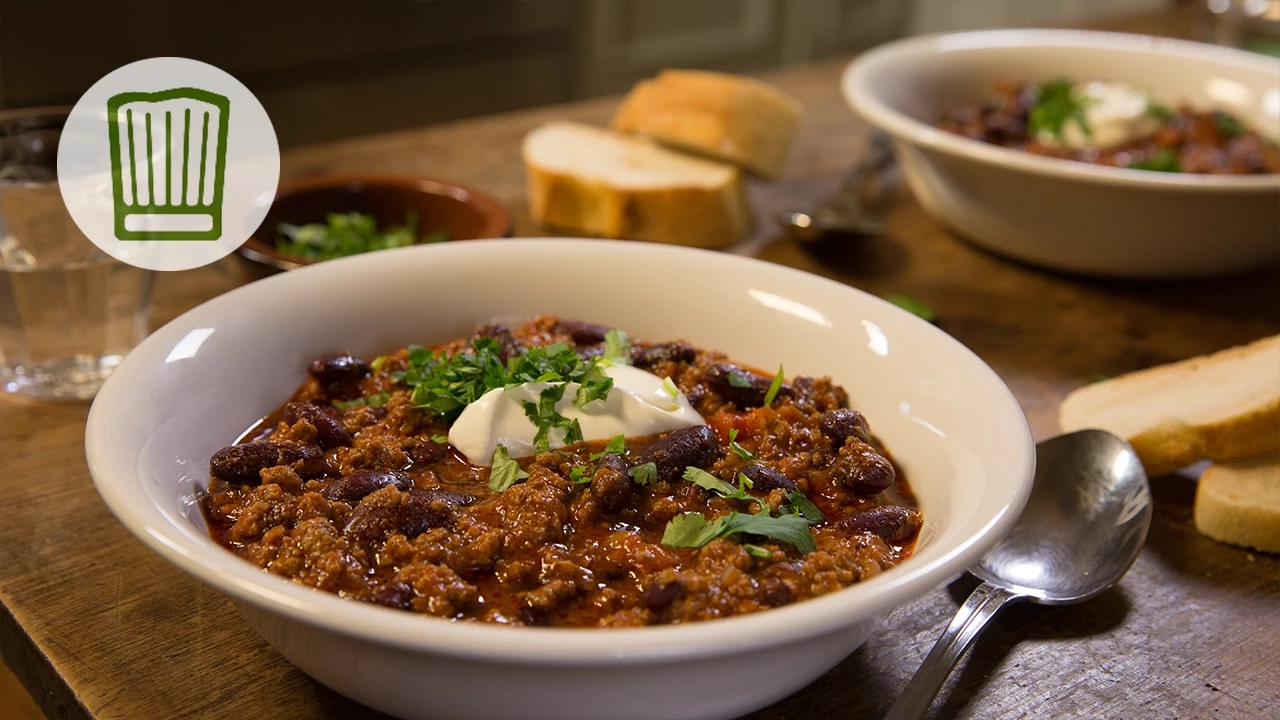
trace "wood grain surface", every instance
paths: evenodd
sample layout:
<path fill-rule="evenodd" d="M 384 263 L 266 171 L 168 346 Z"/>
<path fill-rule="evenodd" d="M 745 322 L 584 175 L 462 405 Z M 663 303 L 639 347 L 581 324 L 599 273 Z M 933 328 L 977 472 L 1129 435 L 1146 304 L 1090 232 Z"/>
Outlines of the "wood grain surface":
<path fill-rule="evenodd" d="M 82 447 L 87 405 L 39 403 L 0 396 L 0 655 L 50 718 L 381 718 L 315 683 L 280 657 L 246 625 L 224 596 L 204 587 L 143 547 L 112 517 L 91 486 Z M 738 251 L 831 277 L 876 294 L 908 293 L 937 309 L 941 327 L 986 360 L 1014 390 L 1039 440 L 1054 434 L 1056 407 L 1063 395 L 1096 374 L 1112 375 L 1280 333 L 1280 268 L 1219 280 L 1156 283 L 1088 280 L 1031 269 L 973 249 L 935 224 L 905 192 L 898 192 L 886 237 L 866 244 L 807 250 L 778 235 L 767 220 L 775 211 L 821 198 L 862 151 L 867 129 L 844 106 L 836 89 L 841 62 L 778 71 L 769 78 L 801 99 L 808 112 L 792 162 L 782 181 L 749 188 L 760 228 Z M 1218 544 L 1197 534 L 1190 521 L 1195 479 L 1176 476 L 1154 480 L 1155 515 L 1146 549 L 1120 586 L 1087 605 L 1062 608 L 1014 607 L 993 624 L 957 669 L 933 712 L 937 718 L 1260 718 L 1280 716 L 1280 558 Z M 517 235 L 537 235 L 525 212 L 519 142 L 528 129 L 555 117 L 603 123 L 615 104 L 605 100 L 522 112 L 305 149 L 285 157 L 285 174 L 292 177 L 351 170 L 410 172 L 449 178 L 490 191 L 517 214 Z M 877 717 L 886 710 L 971 586 L 962 580 L 897 609 L 863 647 L 810 687 L 752 716 L 753 720 Z M 156 325 L 242 282 L 238 267 L 230 259 L 200 270 L 162 276 L 156 292 Z M 1125 28 L 1180 33 L 1186 27 L 1165 18 Z"/>

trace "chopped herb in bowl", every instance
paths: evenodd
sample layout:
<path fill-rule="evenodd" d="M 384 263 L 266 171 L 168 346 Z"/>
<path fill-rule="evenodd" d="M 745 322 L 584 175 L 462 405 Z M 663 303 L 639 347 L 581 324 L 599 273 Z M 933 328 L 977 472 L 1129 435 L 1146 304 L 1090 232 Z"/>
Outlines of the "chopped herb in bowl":
<path fill-rule="evenodd" d="M 312 223 L 300 226 L 279 222 L 276 249 L 285 255 L 308 260 L 327 260 L 374 251 L 408 246 L 419 242 L 428 243 L 449 240 L 449 233 L 445 231 L 419 236 L 417 212 L 410 210 L 403 225 L 389 227 L 379 230 L 374 216 L 356 212 L 328 213 L 325 223 Z"/>

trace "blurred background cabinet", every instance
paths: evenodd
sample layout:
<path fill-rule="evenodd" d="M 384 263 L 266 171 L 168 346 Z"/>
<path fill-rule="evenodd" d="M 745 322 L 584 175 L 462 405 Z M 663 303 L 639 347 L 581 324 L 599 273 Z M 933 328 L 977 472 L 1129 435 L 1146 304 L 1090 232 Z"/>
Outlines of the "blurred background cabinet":
<path fill-rule="evenodd" d="M 622 91 L 638 79 L 672 66 L 751 72 L 855 51 L 909 33 L 980 27 L 1068 22 L 1109 13 L 1137 12 L 1171 4 L 1175 0 L 489 0 L 369 2 L 245 1 L 161 2 L 0 0 L 0 108 L 71 103 L 100 77 L 128 61 L 171 54 L 210 62 L 239 77 L 263 101 L 285 146 L 408 127 Z"/>

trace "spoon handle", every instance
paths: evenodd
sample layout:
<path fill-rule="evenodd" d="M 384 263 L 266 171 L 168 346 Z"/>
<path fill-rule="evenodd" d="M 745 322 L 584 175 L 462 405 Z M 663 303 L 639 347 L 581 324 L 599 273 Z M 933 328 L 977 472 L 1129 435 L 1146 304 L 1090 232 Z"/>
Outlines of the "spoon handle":
<path fill-rule="evenodd" d="M 972 592 L 934 646 L 886 717 L 886 720 L 917 720 L 923 717 L 948 675 L 964 652 L 991 618 L 1007 603 L 1023 599 L 1024 596 L 984 582 Z"/>

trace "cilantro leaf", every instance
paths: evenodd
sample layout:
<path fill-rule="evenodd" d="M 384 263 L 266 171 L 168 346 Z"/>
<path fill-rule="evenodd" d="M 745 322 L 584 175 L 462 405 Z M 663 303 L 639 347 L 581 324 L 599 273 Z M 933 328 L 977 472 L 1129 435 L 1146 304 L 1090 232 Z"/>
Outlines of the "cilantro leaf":
<path fill-rule="evenodd" d="M 746 489 L 751 487 L 751 481 L 742 473 L 738 474 L 739 486 L 735 487 L 708 472 L 689 465 L 683 475 L 684 479 L 715 493 L 726 499 L 743 500 L 757 503 L 762 509 L 768 507 L 768 503 L 763 499 L 747 494 Z"/>
<path fill-rule="evenodd" d="M 370 367 L 373 372 L 379 372 L 387 360 L 388 358 L 385 356 L 378 356 L 370 363 Z"/>
<path fill-rule="evenodd" d="M 590 475 L 586 475 L 587 466 L 578 466 L 571 469 L 569 477 L 570 482 L 574 484 L 582 484 L 591 482 L 592 478 Z"/>
<path fill-rule="evenodd" d="M 1127 166 L 1128 168 L 1160 172 L 1180 172 L 1180 160 L 1177 152 L 1168 148 L 1161 148 L 1152 155 L 1144 159 L 1130 162 Z"/>
<path fill-rule="evenodd" d="M 938 318 L 937 314 L 931 307 L 920 301 L 904 294 L 891 294 L 884 297 L 886 301 L 903 309 L 921 318 L 930 323 L 936 323 Z"/>
<path fill-rule="evenodd" d="M 741 446 L 735 441 L 739 431 L 735 428 L 729 430 L 729 444 L 731 451 L 744 460 L 748 461 L 752 461 L 757 459 L 755 455 Z"/>
<path fill-rule="evenodd" d="M 407 246 L 419 241 L 416 212 L 411 210 L 404 225 L 388 227 L 381 231 L 377 230 L 377 221 L 373 216 L 356 212 L 327 214 L 325 223 L 312 223 L 300 226 L 283 223 L 278 223 L 276 247 L 282 254 L 310 260 L 326 260 L 378 250 Z"/>
<path fill-rule="evenodd" d="M 538 429 L 531 444 L 540 452 L 550 451 L 550 433 L 554 428 L 566 428 L 565 444 L 571 444 L 582 440 L 582 432 L 577 420 L 570 421 L 556 410 L 556 404 L 562 399 L 566 387 L 564 383 L 549 385 L 540 392 L 538 403 L 524 402 L 523 406 L 526 416 Z"/>
<path fill-rule="evenodd" d="M 1175 115 L 1169 107 L 1153 99 L 1148 98 L 1147 106 L 1145 112 L 1146 114 L 1163 122 L 1167 122 Z"/>
<path fill-rule="evenodd" d="M 490 489 L 499 492 L 506 490 L 520 480 L 530 477 L 509 454 L 504 446 L 498 444 L 492 457 L 490 475 L 488 485 Z"/>
<path fill-rule="evenodd" d="M 1074 92 L 1072 83 L 1064 77 L 1041 85 L 1037 88 L 1035 100 L 1028 113 L 1028 134 L 1033 138 L 1042 132 L 1062 140 L 1067 122 L 1075 122 L 1087 138 L 1093 135 L 1084 118 L 1084 111 L 1087 101 L 1077 96 Z"/>
<path fill-rule="evenodd" d="M 605 362 L 614 365 L 631 365 L 631 343 L 630 336 L 624 331 L 617 329 L 611 329 L 605 333 L 605 348 L 602 357 Z"/>
<path fill-rule="evenodd" d="M 783 366 L 780 364 L 777 372 L 764 398 L 763 403 L 763 407 L 769 407 L 777 395 L 783 383 L 784 375 Z"/>
<path fill-rule="evenodd" d="M 628 470 L 628 475 L 634 481 L 642 485 L 654 485 L 657 481 L 657 468 L 654 461 L 633 467 Z"/>
<path fill-rule="evenodd" d="M 730 371 L 728 374 L 728 382 L 731 387 L 738 388 L 751 388 L 752 386 L 750 379 L 740 372 Z"/>
<path fill-rule="evenodd" d="M 448 444 L 448 439 L 447 435 L 436 434 L 432 435 L 430 439 L 434 442 L 440 444 Z"/>
<path fill-rule="evenodd" d="M 581 407 L 595 400 L 604 400 L 614 385 L 614 380 L 610 377 L 602 374 L 600 377 L 584 379 L 575 395 L 574 406 Z"/>
<path fill-rule="evenodd" d="M 390 398 L 391 392 L 381 392 L 370 395 L 345 401 L 335 401 L 332 405 L 336 408 L 344 410 L 356 407 L 366 406 L 371 407 L 382 407 Z"/>
<path fill-rule="evenodd" d="M 766 513 L 750 514 L 732 512 L 708 522 L 702 513 L 693 512 L 680 515 L 672 519 L 665 528 L 661 543 L 669 547 L 686 548 L 702 547 L 715 538 L 738 534 L 762 535 L 792 545 L 803 553 L 809 553 L 817 548 L 806 519 L 796 515 L 770 516 Z"/>
<path fill-rule="evenodd" d="M 1246 128 L 1240 120 L 1228 113 L 1221 111 L 1216 111 L 1212 113 L 1212 119 L 1219 132 L 1228 138 L 1234 138 L 1245 134 Z"/>
<path fill-rule="evenodd" d="M 594 453 L 590 455 L 590 461 L 596 461 L 606 455 L 611 454 L 620 455 L 625 453 L 625 435 L 619 434 L 610 440 L 602 452 Z"/>
<path fill-rule="evenodd" d="M 795 513 L 802 517 L 811 524 L 819 524 L 825 521 L 825 517 L 819 508 L 802 493 L 797 490 L 791 490 L 787 496 L 787 501 Z"/>

